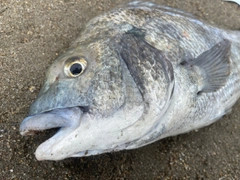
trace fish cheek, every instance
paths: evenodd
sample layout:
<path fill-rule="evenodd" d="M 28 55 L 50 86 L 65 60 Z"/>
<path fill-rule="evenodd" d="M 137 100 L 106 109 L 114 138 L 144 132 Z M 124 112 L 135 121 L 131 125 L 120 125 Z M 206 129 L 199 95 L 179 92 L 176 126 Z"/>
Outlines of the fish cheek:
<path fill-rule="evenodd" d="M 93 114 L 98 114 L 102 116 L 108 116 L 112 114 L 119 108 L 123 105 L 125 100 L 123 83 L 122 78 L 122 74 L 120 66 L 120 63 L 118 59 L 112 59 L 108 66 L 106 66 L 96 74 L 92 84 L 92 106 L 89 111 Z"/>

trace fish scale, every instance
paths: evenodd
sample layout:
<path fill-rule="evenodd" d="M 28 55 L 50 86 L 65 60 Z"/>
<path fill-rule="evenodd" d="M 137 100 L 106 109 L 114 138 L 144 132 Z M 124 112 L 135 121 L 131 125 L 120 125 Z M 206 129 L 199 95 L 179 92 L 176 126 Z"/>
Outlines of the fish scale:
<path fill-rule="evenodd" d="M 163 138 L 180 134 L 209 125 L 228 112 L 240 96 L 240 32 L 234 31 L 222 30 L 199 21 L 193 16 L 182 11 L 145 2 L 134 2 L 121 6 L 95 18 L 89 22 L 80 36 L 64 54 L 58 57 L 48 70 L 45 82 L 37 98 L 31 106 L 29 116 L 21 124 L 20 129 L 21 135 L 26 135 L 30 132 L 58 127 L 61 129 L 52 137 L 37 148 L 35 155 L 38 160 L 59 160 L 70 157 L 81 157 L 116 151 L 141 147 Z M 82 73 L 71 75 L 69 60 L 77 67 L 82 67 Z M 80 63 L 84 61 L 84 66 Z"/>

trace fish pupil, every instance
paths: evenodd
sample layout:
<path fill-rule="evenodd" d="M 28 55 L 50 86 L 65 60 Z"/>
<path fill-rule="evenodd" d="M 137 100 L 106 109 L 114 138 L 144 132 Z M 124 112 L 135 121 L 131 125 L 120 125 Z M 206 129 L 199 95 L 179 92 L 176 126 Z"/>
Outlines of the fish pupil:
<path fill-rule="evenodd" d="M 73 75 L 77 75 L 81 73 L 82 72 L 82 68 L 81 64 L 77 63 L 75 63 L 70 67 L 70 71 Z"/>

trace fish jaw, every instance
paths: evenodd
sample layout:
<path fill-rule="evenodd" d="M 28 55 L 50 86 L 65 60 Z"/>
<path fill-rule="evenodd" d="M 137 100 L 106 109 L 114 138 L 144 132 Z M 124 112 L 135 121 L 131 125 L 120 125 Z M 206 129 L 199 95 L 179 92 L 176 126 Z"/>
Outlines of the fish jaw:
<path fill-rule="evenodd" d="M 98 134 L 101 134 L 100 129 L 97 125 L 92 122 L 94 120 L 88 115 L 84 115 L 86 116 L 81 118 L 81 125 L 75 128 L 70 129 L 68 128 L 61 128 L 59 132 L 57 133 L 51 138 L 39 145 L 35 152 L 36 159 L 40 161 L 45 160 L 56 160 L 54 161 L 60 160 L 71 157 L 81 157 L 99 154 L 109 151 L 107 151 L 108 146 L 102 142 L 101 138 L 98 137 Z M 103 146 L 99 148 L 98 144 L 102 144 Z M 95 135 L 93 133 L 94 131 Z"/>
<path fill-rule="evenodd" d="M 53 128 L 59 128 L 60 126 L 60 129 L 53 137 L 49 139 L 39 146 L 35 153 L 37 159 L 40 160 L 45 160 L 50 155 L 52 160 L 56 160 L 60 157 L 55 157 L 53 153 L 51 153 L 52 149 L 58 148 L 60 148 L 55 146 L 59 143 L 59 142 L 64 141 L 64 137 L 69 133 L 73 131 L 78 127 L 80 126 L 81 122 L 82 110 L 78 107 L 71 107 L 73 108 L 56 109 L 49 112 L 44 113 L 35 115 L 33 116 L 28 116 L 28 117 L 24 119 L 19 128 L 21 135 L 31 135 L 35 133 L 36 131 L 40 131 Z"/>
<path fill-rule="evenodd" d="M 44 113 L 25 118 L 20 126 L 20 133 L 23 135 L 31 135 L 36 131 L 59 127 L 61 127 L 57 133 L 52 137 L 41 144 L 39 146 L 36 150 L 35 155 L 38 161 L 47 160 L 60 160 L 71 157 L 81 157 L 100 154 L 108 152 L 118 151 L 126 148 L 128 143 L 142 136 L 145 132 L 140 130 L 139 125 L 135 130 L 134 135 L 131 131 L 127 131 L 129 127 L 133 127 L 141 117 L 144 109 L 143 105 L 142 105 L 132 107 L 126 106 L 117 111 L 112 115 L 108 117 L 93 116 L 77 107 L 61 109 L 57 109 Z"/>

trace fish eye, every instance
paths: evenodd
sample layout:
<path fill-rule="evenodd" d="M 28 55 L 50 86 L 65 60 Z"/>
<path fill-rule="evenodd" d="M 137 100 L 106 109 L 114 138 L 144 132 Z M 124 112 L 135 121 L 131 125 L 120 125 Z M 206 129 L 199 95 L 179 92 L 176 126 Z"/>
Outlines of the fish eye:
<path fill-rule="evenodd" d="M 64 72 L 66 76 L 71 77 L 77 77 L 82 74 L 85 70 L 87 66 L 87 60 L 86 62 L 85 58 L 76 56 L 74 57 L 72 57 L 66 60 L 64 68 Z"/>

